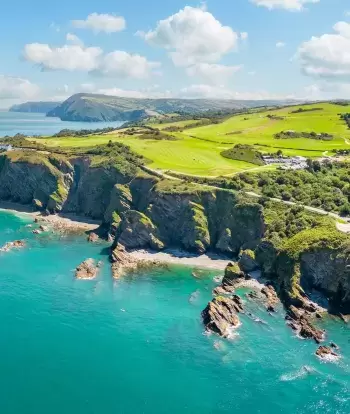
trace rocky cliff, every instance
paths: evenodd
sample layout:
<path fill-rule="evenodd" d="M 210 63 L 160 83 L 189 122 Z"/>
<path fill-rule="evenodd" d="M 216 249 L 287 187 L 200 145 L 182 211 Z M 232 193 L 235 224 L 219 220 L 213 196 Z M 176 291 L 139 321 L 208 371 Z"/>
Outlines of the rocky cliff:
<path fill-rule="evenodd" d="M 241 260 L 245 266 L 260 267 L 265 275 L 274 282 L 285 304 L 303 307 L 309 294 L 314 290 L 324 293 L 334 310 L 350 314 L 350 237 L 335 230 L 334 223 L 306 217 L 304 230 L 291 237 L 280 238 L 276 235 L 270 212 L 271 208 L 257 203 L 238 193 L 177 181 L 166 180 L 141 172 L 133 163 L 130 167 L 124 161 L 102 162 L 100 157 L 84 157 L 65 159 L 60 156 L 31 151 L 13 151 L 0 156 L 0 200 L 7 200 L 32 205 L 36 208 L 56 212 L 71 212 L 100 220 L 104 227 L 115 240 L 114 247 L 122 245 L 128 249 L 139 248 L 160 249 L 174 247 L 197 253 L 216 251 L 234 257 L 241 253 Z M 289 213 L 284 215 L 288 223 L 294 216 Z"/>

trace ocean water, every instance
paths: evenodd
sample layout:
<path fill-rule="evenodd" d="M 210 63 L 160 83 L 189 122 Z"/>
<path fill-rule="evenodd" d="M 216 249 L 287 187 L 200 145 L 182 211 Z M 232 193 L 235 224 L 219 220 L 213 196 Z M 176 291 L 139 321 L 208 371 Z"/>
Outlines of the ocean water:
<path fill-rule="evenodd" d="M 100 129 L 108 127 L 113 127 L 117 128 L 123 124 L 122 122 L 72 122 L 62 121 L 58 118 L 45 117 L 45 114 L 23 113 L 0 111 L 0 138 L 7 135 L 12 137 L 18 133 L 21 133 L 27 135 L 52 135 L 63 129 L 81 130 L 82 129 Z"/>
<path fill-rule="evenodd" d="M 203 272 L 201 279 L 192 278 L 190 268 L 177 267 L 151 270 L 116 281 L 112 280 L 104 244 L 96 245 L 88 244 L 83 237 L 60 237 L 56 235 L 33 236 L 26 226 L 27 220 L 8 213 L 0 213 L 0 245 L 15 239 L 28 239 L 25 249 L 0 254 L 0 414 L 74 414 L 78 413 L 161 414 L 277 413 L 291 414 L 312 413 L 348 414 L 350 410 L 350 331 L 345 324 L 331 319 L 322 322 L 330 336 L 341 348 L 343 358 L 336 364 L 320 362 L 313 354 L 316 348 L 315 343 L 297 339 L 283 321 L 283 312 L 271 317 L 258 305 L 247 301 L 245 307 L 267 324 L 257 323 L 245 316 L 241 316 L 242 326 L 231 341 L 204 335 L 200 314 L 210 298 L 216 272 Z M 104 262 L 100 277 L 93 281 L 75 281 L 73 269 L 88 256 Z"/>

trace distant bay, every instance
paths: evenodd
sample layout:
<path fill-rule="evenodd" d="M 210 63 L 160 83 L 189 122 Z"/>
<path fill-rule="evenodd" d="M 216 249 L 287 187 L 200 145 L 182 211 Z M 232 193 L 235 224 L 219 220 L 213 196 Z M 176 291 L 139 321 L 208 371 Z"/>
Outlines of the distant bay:
<path fill-rule="evenodd" d="M 63 129 L 81 130 L 82 129 L 100 129 L 108 127 L 113 127 L 117 128 L 123 124 L 123 122 L 70 122 L 62 121 L 58 118 L 54 118 L 48 117 L 44 114 L 24 113 L 9 112 L 5 111 L 0 111 L 0 138 L 6 136 L 13 136 L 19 133 L 27 135 L 52 135 Z"/>

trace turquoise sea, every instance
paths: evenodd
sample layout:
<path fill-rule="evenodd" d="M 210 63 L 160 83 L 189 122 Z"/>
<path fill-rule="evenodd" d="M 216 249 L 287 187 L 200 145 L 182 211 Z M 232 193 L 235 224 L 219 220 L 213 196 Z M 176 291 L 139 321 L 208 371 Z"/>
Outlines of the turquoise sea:
<path fill-rule="evenodd" d="M 45 117 L 45 114 L 23 113 L 0 111 L 0 137 L 7 136 L 5 135 L 13 136 L 19 133 L 27 135 L 52 135 L 63 129 L 71 129 L 75 130 L 88 129 L 100 129 L 108 127 L 114 127 L 116 128 L 122 125 L 122 122 L 100 122 L 96 123 L 84 122 L 70 122 L 62 121 L 58 118 Z"/>
<path fill-rule="evenodd" d="M 27 248 L 0 254 L 0 414 L 75 414 L 79 413 L 156 414 L 282 413 L 287 414 L 316 413 L 348 414 L 350 409 L 350 331 L 344 323 L 332 320 L 323 321 L 322 326 L 328 329 L 329 337 L 341 347 L 343 358 L 336 364 L 320 362 L 313 354 L 316 348 L 314 342 L 298 340 L 285 325 L 282 311 L 273 318 L 257 305 L 247 301 L 245 307 L 267 324 L 259 324 L 244 316 L 237 337 L 229 341 L 203 334 L 200 313 L 210 298 L 216 272 L 204 272 L 201 280 L 191 277 L 191 269 L 178 267 L 148 271 L 113 282 L 104 245 L 91 245 L 82 237 L 60 237 L 56 235 L 34 236 L 26 226 L 28 219 L 2 212 L 0 216 L 0 245 L 15 239 L 28 239 Z M 76 281 L 72 269 L 89 256 L 104 262 L 102 274 L 94 281 Z"/>

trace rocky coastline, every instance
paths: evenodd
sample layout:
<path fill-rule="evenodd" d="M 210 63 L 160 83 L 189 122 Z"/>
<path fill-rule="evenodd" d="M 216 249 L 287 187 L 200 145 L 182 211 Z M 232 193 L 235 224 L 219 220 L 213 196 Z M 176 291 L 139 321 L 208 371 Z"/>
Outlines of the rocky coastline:
<path fill-rule="evenodd" d="M 263 300 L 267 311 L 273 314 L 281 301 L 286 310 L 286 322 L 296 334 L 303 338 L 310 338 L 319 343 L 323 341 L 325 335 L 316 326 L 325 309 L 311 299 L 314 291 L 323 296 L 331 313 L 341 316 L 345 322 L 350 311 L 350 236 L 339 232 L 331 219 L 316 217 L 309 213 L 294 223 L 298 214 L 295 207 L 269 205 L 239 192 L 166 179 L 148 174 L 124 160 L 119 164 L 101 164 L 87 157 L 73 157 L 67 159 L 49 154 L 13 151 L 12 154 L 0 155 L 0 200 L 31 207 L 31 212 L 41 225 L 65 232 L 74 225 L 76 230 L 86 232 L 90 242 L 98 242 L 94 234 L 109 241 L 113 275 L 117 278 L 142 267 L 158 265 L 171 257 L 163 256 L 163 261 L 158 257 L 171 249 L 190 253 L 193 261 L 187 263 L 195 266 L 196 257 L 209 256 L 213 253 L 226 256 L 228 264 L 222 284 L 214 293 L 215 301 L 205 313 L 206 322 L 212 315 L 213 323 L 205 322 L 206 326 L 222 334 L 231 320 L 233 326 L 237 326 L 237 304 L 232 298 L 238 288 L 247 287 L 252 289 L 249 300 Z M 290 236 L 276 232 L 276 214 L 279 220 L 279 226 L 294 227 Z M 251 275 L 258 270 L 263 277 L 257 281 Z M 220 306 L 223 307 L 223 321 L 220 327 Z M 220 270 L 225 266 L 218 259 Z M 157 253 L 141 254 L 150 250 Z"/>

